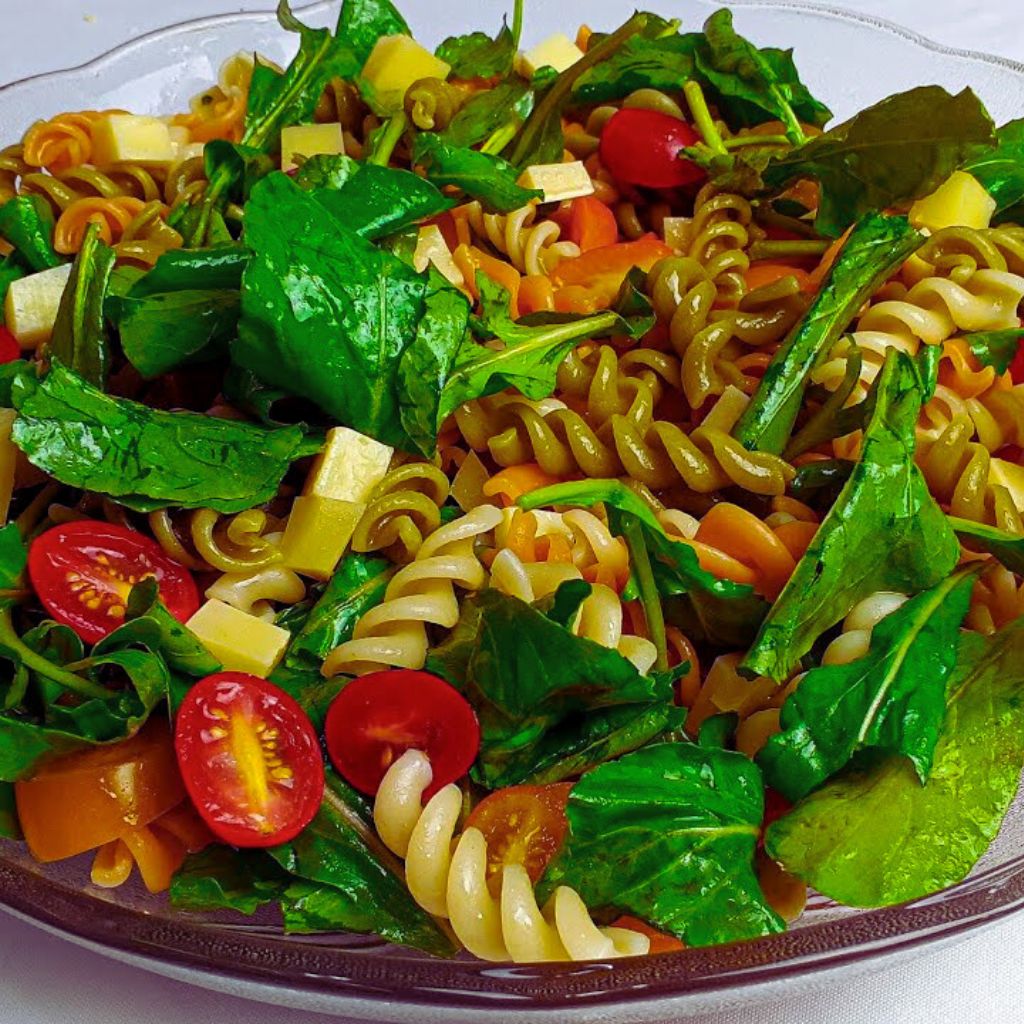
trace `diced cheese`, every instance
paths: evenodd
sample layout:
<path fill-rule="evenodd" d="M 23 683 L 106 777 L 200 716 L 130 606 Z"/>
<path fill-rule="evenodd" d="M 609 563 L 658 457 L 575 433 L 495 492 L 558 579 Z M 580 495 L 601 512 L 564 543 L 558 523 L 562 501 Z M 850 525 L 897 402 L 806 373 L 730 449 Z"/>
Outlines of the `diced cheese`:
<path fill-rule="evenodd" d="M 57 316 L 60 303 L 71 273 L 71 263 L 36 273 L 14 281 L 9 286 L 4 307 L 4 318 L 5 324 L 23 348 L 34 348 L 50 339 Z"/>
<path fill-rule="evenodd" d="M 328 431 L 325 444 L 307 477 L 303 494 L 354 502 L 367 502 L 373 490 L 387 473 L 394 449 L 347 427 L 335 427 Z"/>
<path fill-rule="evenodd" d="M 949 227 L 988 228 L 997 205 L 995 200 L 975 177 L 965 171 L 956 171 L 933 193 L 915 202 L 910 211 L 910 221 L 916 227 L 937 231 Z"/>
<path fill-rule="evenodd" d="M 339 562 L 366 507 L 365 503 L 314 496 L 298 496 L 294 501 L 281 544 L 283 564 L 297 573 L 322 580 L 330 578 Z"/>
<path fill-rule="evenodd" d="M 1014 463 L 998 458 L 991 458 L 989 476 L 989 485 L 1004 486 L 1008 490 L 1015 506 L 1019 510 L 1024 511 L 1024 467 Z"/>
<path fill-rule="evenodd" d="M 15 482 L 15 473 L 20 451 L 11 439 L 11 430 L 16 414 L 13 409 L 0 408 L 0 524 L 6 524 Z"/>
<path fill-rule="evenodd" d="M 556 202 L 591 195 L 595 191 L 592 179 L 581 160 L 567 163 L 556 163 L 532 165 L 526 167 L 517 181 L 524 188 L 541 190 L 544 195 L 544 202 Z"/>
<path fill-rule="evenodd" d="M 362 69 L 361 78 L 369 85 L 376 103 L 382 107 L 400 109 L 405 93 L 411 84 L 422 78 L 435 78 L 446 79 L 452 67 L 431 53 L 408 35 L 398 34 L 379 38 Z"/>
<path fill-rule="evenodd" d="M 465 283 L 464 276 L 455 263 L 451 252 L 438 225 L 426 225 L 419 228 L 417 245 L 413 258 L 414 268 L 422 274 L 431 263 L 454 287 L 461 288 Z"/>
<path fill-rule="evenodd" d="M 318 155 L 345 154 L 345 147 L 341 123 L 327 123 L 325 124 L 307 124 L 284 127 L 281 132 L 281 161 L 282 171 L 288 172 L 296 168 L 299 163 L 297 157 L 307 158 Z"/>
<path fill-rule="evenodd" d="M 168 165 L 175 160 L 175 149 L 168 124 L 159 118 L 142 115 L 111 113 L 98 119 L 93 128 L 93 162 L 99 166 L 120 162 L 128 162 L 147 165 Z"/>
<path fill-rule="evenodd" d="M 565 34 L 556 33 L 530 49 L 519 54 L 516 61 L 516 68 L 523 77 L 530 78 L 541 68 L 549 66 L 560 73 L 571 67 L 585 55 Z"/>
<path fill-rule="evenodd" d="M 265 677 L 278 665 L 290 640 L 289 631 L 233 607 L 217 599 L 209 599 L 195 612 L 186 624 L 212 656 L 221 662 L 225 670 L 245 672 Z"/>

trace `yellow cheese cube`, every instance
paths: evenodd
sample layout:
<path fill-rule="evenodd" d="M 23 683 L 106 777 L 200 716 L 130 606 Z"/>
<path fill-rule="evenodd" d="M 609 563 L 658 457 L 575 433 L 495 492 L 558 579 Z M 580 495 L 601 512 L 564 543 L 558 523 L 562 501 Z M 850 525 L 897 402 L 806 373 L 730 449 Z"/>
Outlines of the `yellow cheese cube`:
<path fill-rule="evenodd" d="M 964 171 L 956 171 L 934 193 L 915 202 L 910 211 L 910 221 L 916 227 L 936 231 L 949 227 L 988 228 L 997 205 L 993 198 L 975 177 Z"/>
<path fill-rule="evenodd" d="M 556 33 L 530 49 L 517 55 L 516 68 L 523 77 L 530 78 L 541 68 L 549 66 L 560 73 L 568 69 L 585 55 L 565 34 Z"/>
<path fill-rule="evenodd" d="M 239 671 L 265 677 L 277 666 L 287 648 L 291 635 L 287 630 L 239 610 L 217 599 L 210 599 L 198 609 L 186 624 L 212 656 L 221 662 L 225 670 Z"/>
<path fill-rule="evenodd" d="M 1024 467 L 1014 463 L 998 458 L 993 458 L 990 463 L 989 480 L 989 485 L 1000 485 L 1007 488 L 1015 505 L 1018 510 L 1024 511 Z"/>
<path fill-rule="evenodd" d="M 455 263 L 442 233 L 437 225 L 426 225 L 419 228 L 417 245 L 413 257 L 414 268 L 422 274 L 431 263 L 454 287 L 461 288 L 465 285 L 464 276 Z"/>
<path fill-rule="evenodd" d="M 299 496 L 294 501 L 281 544 L 284 565 L 300 574 L 323 580 L 329 579 L 336 568 L 366 507 L 365 503 L 314 496 Z"/>
<path fill-rule="evenodd" d="M 422 78 L 435 78 L 446 79 L 451 69 L 450 65 L 435 56 L 409 36 L 398 34 L 379 38 L 362 69 L 361 77 L 370 86 L 375 101 L 380 107 L 397 110 L 401 108 L 405 93 L 412 83 Z"/>
<path fill-rule="evenodd" d="M 27 276 L 11 283 L 5 300 L 4 317 L 5 324 L 23 348 L 34 348 L 50 339 L 57 316 L 60 303 L 71 273 L 71 264 L 67 264 Z"/>
<path fill-rule="evenodd" d="M 147 165 L 169 165 L 175 160 L 175 150 L 169 126 L 165 121 L 151 116 L 111 113 L 97 119 L 93 129 L 93 162 L 100 167 L 121 161 Z"/>
<path fill-rule="evenodd" d="M 11 430 L 16 414 L 14 409 L 0 408 L 0 524 L 6 524 L 15 482 L 15 473 L 18 460 L 19 450 L 11 439 Z"/>
<path fill-rule="evenodd" d="M 387 473 L 393 453 L 392 448 L 347 427 L 336 427 L 328 431 L 326 442 L 307 477 L 303 493 L 352 502 L 367 502 L 373 490 Z"/>
<path fill-rule="evenodd" d="M 541 190 L 544 194 L 543 202 L 554 202 L 591 195 L 594 191 L 594 186 L 589 174 L 581 161 L 558 163 L 531 165 L 525 168 L 517 182 L 524 188 Z"/>
<path fill-rule="evenodd" d="M 281 161 L 282 171 L 287 172 L 296 168 L 299 163 L 297 157 L 307 158 L 317 155 L 329 155 L 344 154 L 345 150 L 342 127 L 340 123 L 294 125 L 283 128 L 281 132 Z"/>

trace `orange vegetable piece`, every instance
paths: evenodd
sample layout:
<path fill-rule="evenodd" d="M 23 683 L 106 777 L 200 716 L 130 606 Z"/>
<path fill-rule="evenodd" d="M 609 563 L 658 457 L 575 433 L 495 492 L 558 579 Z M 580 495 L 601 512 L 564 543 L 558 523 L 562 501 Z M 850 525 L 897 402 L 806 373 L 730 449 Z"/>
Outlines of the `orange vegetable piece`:
<path fill-rule="evenodd" d="M 680 538 L 673 538 L 692 547 L 696 553 L 700 567 L 721 579 L 730 580 L 737 583 L 753 585 L 757 580 L 757 575 L 753 568 L 745 564 L 719 548 L 699 541 Z"/>
<path fill-rule="evenodd" d="M 519 317 L 518 297 L 521 280 L 521 275 L 512 265 L 489 255 L 476 247 L 462 244 L 458 246 L 453 253 L 453 258 L 457 266 L 464 276 L 467 288 L 474 299 L 480 298 L 476 282 L 476 271 L 481 271 L 494 282 L 507 290 L 510 295 L 510 315 L 514 318 Z"/>
<path fill-rule="evenodd" d="M 580 285 L 595 293 L 607 306 L 613 301 L 626 275 L 635 267 L 648 272 L 659 259 L 672 255 L 673 250 L 653 234 L 648 234 L 634 241 L 618 243 L 594 248 L 573 259 L 565 260 L 556 266 L 551 276 L 556 286 Z"/>
<path fill-rule="evenodd" d="M 555 299 L 554 290 L 550 280 L 544 275 L 529 275 L 522 278 L 519 293 L 519 307 L 522 315 L 537 312 L 546 312 L 555 310 Z"/>
<path fill-rule="evenodd" d="M 499 496 L 505 506 L 512 506 L 522 495 L 549 485 L 561 482 L 560 478 L 548 474 L 536 463 L 526 463 L 506 468 L 492 476 L 483 486 L 483 494 L 489 497 Z"/>
<path fill-rule="evenodd" d="M 801 291 L 808 292 L 816 291 L 818 286 L 812 282 L 811 278 L 807 271 L 780 262 L 760 261 L 751 264 L 744 277 L 748 290 L 753 290 L 760 287 L 772 284 L 784 278 L 792 276 L 798 281 Z"/>
<path fill-rule="evenodd" d="M 615 244 L 619 238 L 618 224 L 612 209 L 591 195 L 574 199 L 570 202 L 567 227 L 568 238 L 580 247 L 581 252 L 585 253 L 594 249 Z"/>
<path fill-rule="evenodd" d="M 795 520 L 778 525 L 773 531 L 796 561 L 803 556 L 818 530 L 818 524 L 806 521 Z"/>

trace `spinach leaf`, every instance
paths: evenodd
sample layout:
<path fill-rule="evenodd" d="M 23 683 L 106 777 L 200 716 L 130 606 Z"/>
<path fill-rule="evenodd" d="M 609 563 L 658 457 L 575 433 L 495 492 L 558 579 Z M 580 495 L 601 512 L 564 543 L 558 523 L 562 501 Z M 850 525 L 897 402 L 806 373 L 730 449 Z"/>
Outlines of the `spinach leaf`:
<path fill-rule="evenodd" d="M 451 75 L 457 79 L 488 78 L 498 75 L 503 76 L 511 71 L 516 48 L 512 32 L 508 27 L 507 22 L 503 21 L 502 27 L 493 39 L 483 32 L 475 32 L 446 38 L 436 49 L 436 56 L 451 65 Z"/>
<path fill-rule="evenodd" d="M 0 206 L 0 236 L 13 246 L 23 262 L 31 270 L 37 272 L 56 267 L 67 261 L 56 253 L 52 245 L 54 226 L 54 216 L 48 203 L 40 195 L 16 196 Z"/>
<path fill-rule="evenodd" d="M 822 190 L 815 226 L 821 234 L 836 237 L 849 225 L 872 211 L 902 206 L 931 193 L 979 147 L 994 144 L 994 129 L 987 111 L 970 88 L 953 97 L 939 86 L 925 86 L 889 97 L 776 160 L 764 170 L 764 182 L 772 189 L 781 189 L 795 181 L 809 178 L 818 181 Z"/>
<path fill-rule="evenodd" d="M 249 258 L 249 251 L 235 242 L 202 249 L 182 249 L 170 250 L 159 257 L 154 267 L 132 283 L 125 293 L 139 299 L 168 292 L 187 291 L 236 291 L 241 287 L 242 275 Z"/>
<path fill-rule="evenodd" d="M 983 366 L 992 366 L 998 374 L 1005 373 L 1024 342 L 1024 329 L 1013 328 L 1009 329 L 967 334 L 964 338 L 974 355 Z"/>
<path fill-rule="evenodd" d="M 335 420 L 389 444 L 405 448 L 411 445 L 400 421 L 397 385 L 399 360 L 414 337 L 422 311 L 426 282 L 397 258 L 359 237 L 283 174 L 273 174 L 258 185 L 247 208 L 245 237 L 254 254 L 244 274 L 239 338 L 232 348 L 233 359 L 265 382 L 311 400 Z"/>
<path fill-rule="evenodd" d="M 311 453 L 299 427 L 269 430 L 250 424 L 193 413 L 158 411 L 132 401 L 104 395 L 55 360 L 49 373 L 41 380 L 21 374 L 12 385 L 12 401 L 19 414 L 12 428 L 12 438 L 31 463 L 63 483 L 107 494 L 134 509 L 146 511 L 170 505 L 212 508 L 222 512 L 237 512 L 271 499 L 292 460 Z"/>
<path fill-rule="evenodd" d="M 966 615 L 976 571 L 956 573 L 930 590 L 916 596 L 881 621 L 872 632 L 869 653 L 849 664 L 824 665 L 809 672 L 783 706 L 781 717 L 782 732 L 771 737 L 756 758 L 768 784 L 794 803 L 841 770 L 859 750 L 874 749 L 907 756 L 922 783 L 926 782 L 945 715 L 945 687 L 955 665 L 959 626 Z"/>
<path fill-rule="evenodd" d="M 1024 620 L 1018 619 L 990 639 L 971 633 L 961 633 L 957 665 L 948 689 L 946 725 L 934 753 L 931 777 L 923 788 L 911 765 L 900 756 L 878 759 L 855 766 L 810 796 L 767 829 L 766 849 L 773 858 L 825 895 L 848 906 L 871 907 L 898 904 L 922 897 L 963 880 L 995 837 L 1017 789 L 1024 760 Z"/>
<path fill-rule="evenodd" d="M 748 448 L 780 454 L 785 448 L 801 405 L 806 380 L 814 366 L 827 355 L 868 298 L 923 242 L 923 236 L 913 229 L 906 218 L 869 213 L 854 228 L 806 314 L 790 333 L 773 357 L 753 397 L 734 428 L 734 436 Z"/>
<path fill-rule="evenodd" d="M 190 855 L 173 878 L 168 894 L 172 906 L 179 910 L 201 913 L 223 910 L 231 910 L 247 915 L 253 915 L 260 907 L 279 900 L 289 884 L 289 877 L 264 850 L 238 850 L 217 844 Z"/>
<path fill-rule="evenodd" d="M 494 88 L 481 91 L 470 98 L 440 134 L 440 138 L 445 145 L 459 149 L 473 146 L 485 140 L 500 127 L 510 122 L 517 124 L 523 122 L 533 110 L 535 93 L 528 83 L 517 78 L 498 84 Z"/>
<path fill-rule="evenodd" d="M 23 838 L 17 811 L 14 786 L 8 782 L 1 782 L 0 787 L 0 836 L 10 839 L 19 840 Z"/>
<path fill-rule="evenodd" d="M 116 258 L 114 251 L 100 240 L 98 225 L 90 223 L 61 299 L 49 347 L 50 354 L 95 387 L 104 389 L 110 362 L 110 347 L 105 333 L 104 302 L 109 280 Z"/>
<path fill-rule="evenodd" d="M 631 913 L 682 939 L 689 946 L 704 946 L 780 932 L 785 926 L 763 898 L 753 867 L 763 810 L 763 788 L 757 767 L 739 753 L 682 743 L 667 743 L 647 747 L 588 773 L 571 789 L 568 805 L 569 836 L 539 885 L 541 900 L 561 884 L 576 888 L 589 908 Z"/>
<path fill-rule="evenodd" d="M 262 149 L 254 146 L 235 143 L 222 139 L 214 139 L 207 143 L 204 149 L 204 164 L 208 179 L 213 180 L 220 173 L 231 180 L 230 196 L 240 203 L 246 202 L 257 182 L 278 167 L 276 160 Z"/>
<path fill-rule="evenodd" d="M 950 526 L 961 539 L 967 538 L 974 546 L 992 555 L 1007 568 L 1018 574 L 1024 574 L 1024 537 L 1010 533 L 992 526 L 955 517 L 948 515 L 947 520 Z"/>
<path fill-rule="evenodd" d="M 653 25 L 643 32 L 627 39 L 620 49 L 607 59 L 593 66 L 575 82 L 572 90 L 573 100 L 584 104 L 599 103 L 622 98 L 641 88 L 650 88 L 662 91 L 678 91 L 684 83 L 693 77 L 695 69 L 694 55 L 698 34 L 674 34 L 662 35 L 666 25 L 661 20 L 652 18 Z"/>
<path fill-rule="evenodd" d="M 697 739 L 698 746 L 705 748 L 729 749 L 734 740 L 736 729 L 739 722 L 739 715 L 733 712 L 715 714 L 704 720 L 699 727 Z"/>
<path fill-rule="evenodd" d="M 389 0 L 343 0 L 337 27 L 337 39 L 354 53 L 361 67 L 369 56 L 380 37 L 398 34 L 411 35 L 411 30 L 403 17 Z"/>
<path fill-rule="evenodd" d="M 921 380 L 911 358 L 891 349 L 875 384 L 874 412 L 865 430 L 861 457 L 787 584 L 769 612 L 741 668 L 777 680 L 786 680 L 821 633 L 846 615 L 857 602 L 879 590 L 913 593 L 938 584 L 953 568 L 959 557 L 958 543 L 914 461 L 915 427 L 922 403 Z"/>
<path fill-rule="evenodd" d="M 682 724 L 682 712 L 673 706 L 670 676 L 643 677 L 620 653 L 574 635 L 562 624 L 547 617 L 541 610 L 494 590 L 486 590 L 463 600 L 459 622 L 445 642 L 428 655 L 427 670 L 443 676 L 464 694 L 476 712 L 481 724 L 481 747 L 472 777 L 490 789 L 528 781 L 542 783 L 568 778 L 604 760 L 642 745 L 666 730 Z M 571 595 L 577 606 L 590 590 L 576 586 Z"/>
<path fill-rule="evenodd" d="M 323 804 L 311 824 L 291 842 L 271 849 L 270 854 L 289 874 L 335 891 L 317 906 L 329 905 L 329 917 L 320 910 L 308 927 L 303 927 L 301 918 L 296 919 L 294 905 L 287 919 L 290 930 L 332 931 L 351 930 L 376 933 L 391 941 L 418 948 L 436 955 L 451 955 L 454 951 L 448 938 L 431 917 L 410 897 L 394 859 L 375 834 L 369 804 L 334 773 L 329 771 Z"/>
<path fill-rule="evenodd" d="M 996 131 L 996 148 L 981 153 L 966 163 L 963 168 L 979 181 L 996 201 L 997 214 L 1005 212 L 1024 200 L 1024 118 L 1007 123 Z"/>
<path fill-rule="evenodd" d="M 417 136 L 413 156 L 414 162 L 424 165 L 428 180 L 439 186 L 455 186 L 494 210 L 505 213 L 518 209 L 534 198 L 544 198 L 541 192 L 521 187 L 516 182 L 519 173 L 515 167 L 498 156 L 467 148 L 449 145 L 436 133 L 422 132 Z"/>

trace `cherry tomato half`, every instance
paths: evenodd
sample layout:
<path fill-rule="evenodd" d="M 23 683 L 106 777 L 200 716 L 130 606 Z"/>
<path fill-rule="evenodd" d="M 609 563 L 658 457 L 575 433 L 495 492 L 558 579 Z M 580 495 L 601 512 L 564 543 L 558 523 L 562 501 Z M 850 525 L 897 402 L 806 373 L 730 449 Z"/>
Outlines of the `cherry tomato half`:
<path fill-rule="evenodd" d="M 626 107 L 614 114 L 603 128 L 599 148 L 601 162 L 617 181 L 638 186 L 665 188 L 691 185 L 706 179 L 706 172 L 696 164 L 679 156 L 683 149 L 698 142 L 700 138 L 691 126 L 682 120 L 657 111 Z"/>
<path fill-rule="evenodd" d="M 524 865 L 532 882 L 537 882 L 564 841 L 568 826 L 565 810 L 572 783 L 558 783 L 543 786 L 527 785 L 512 786 L 490 794 L 470 814 L 465 826 L 478 828 L 487 840 L 488 856 L 487 870 L 488 884 L 495 898 L 499 895 L 503 865 L 516 863 Z"/>
<path fill-rule="evenodd" d="M 441 679 L 424 671 L 390 670 L 365 675 L 347 684 L 334 700 L 326 717 L 325 736 L 329 756 L 336 769 L 358 790 L 374 796 L 389 766 L 408 749 L 418 749 L 428 756 L 434 776 L 424 795 L 425 801 L 444 786 L 462 777 L 472 765 L 480 745 L 479 725 L 471 707 L 458 691 Z"/>
<path fill-rule="evenodd" d="M 155 541 L 120 525 L 90 520 L 81 520 L 53 527 L 35 539 L 29 549 L 28 570 L 32 584 L 44 606 L 56 620 L 70 627 L 86 642 L 94 644 L 123 623 L 128 597 L 133 586 L 148 576 L 157 579 L 161 600 L 178 621 L 186 621 L 199 607 L 199 597 L 196 585 L 189 572 L 166 554 Z"/>
<path fill-rule="evenodd" d="M 306 714 L 289 694 L 260 677 L 238 672 L 222 672 L 206 677 L 190 689 L 179 711 L 174 741 L 179 767 L 190 799 L 210 829 L 222 840 L 238 847 L 269 847 L 289 841 L 306 827 L 317 812 L 324 794 L 325 774 L 318 738 Z"/>
<path fill-rule="evenodd" d="M 20 344 L 11 332 L 4 326 L 0 325 L 0 364 L 5 364 L 21 358 L 21 348 Z"/>

